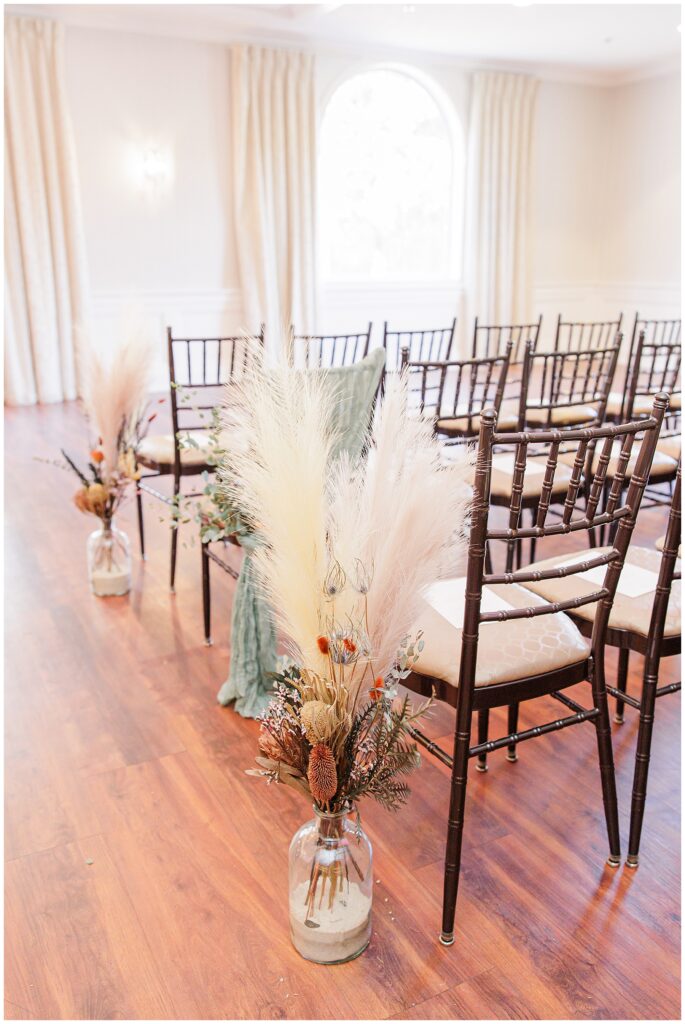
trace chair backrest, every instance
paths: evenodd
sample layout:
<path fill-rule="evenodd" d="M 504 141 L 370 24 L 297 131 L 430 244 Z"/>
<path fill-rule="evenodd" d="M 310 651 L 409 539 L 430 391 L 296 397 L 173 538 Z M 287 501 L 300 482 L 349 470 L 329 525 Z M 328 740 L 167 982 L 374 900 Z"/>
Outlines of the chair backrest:
<path fill-rule="evenodd" d="M 617 320 L 577 322 L 562 320 L 562 314 L 558 316 L 554 345 L 555 351 L 569 351 L 586 350 L 594 348 L 605 348 L 613 342 L 621 327 L 622 319 L 622 313 L 620 313 Z"/>
<path fill-rule="evenodd" d="M 467 439 L 477 437 L 480 426 L 480 415 L 484 408 L 493 407 L 498 414 L 501 405 L 513 343 L 510 339 L 506 346 L 504 353 L 481 359 L 437 361 L 411 361 L 409 348 L 401 349 L 401 369 L 407 373 L 410 409 L 419 415 L 443 421 L 450 421 L 450 436 Z"/>
<path fill-rule="evenodd" d="M 591 648 L 595 672 L 603 673 L 603 656 L 607 624 L 624 560 L 648 477 L 663 416 L 668 404 L 668 395 L 657 395 L 650 418 L 640 421 L 566 431 L 540 431 L 497 434 L 495 410 L 485 410 L 481 417 L 471 517 L 460 669 L 460 685 L 465 703 L 461 705 L 468 712 L 474 687 L 480 623 L 526 618 L 566 611 L 595 602 L 598 606 L 593 625 Z M 586 560 L 547 569 L 526 569 L 500 574 L 485 572 L 486 544 L 494 540 L 511 542 L 584 532 L 613 523 L 618 524 L 611 550 L 594 556 L 590 550 Z M 542 602 L 492 611 L 481 610 L 482 590 L 485 585 L 514 585 L 578 574 L 606 565 L 603 585 L 588 595 L 552 603 Z M 489 527 L 491 462 L 495 445 L 498 451 L 513 449 L 514 467 L 507 524 Z M 526 528 L 520 525 L 528 449 L 549 446 L 534 525 Z M 560 445 L 569 439 L 579 444 L 563 503 L 562 521 L 547 523 Z M 583 489 L 583 468 L 588 446 L 603 444 L 598 470 L 590 487 Z M 620 503 L 631 450 L 637 433 L 644 434 L 624 502 Z M 609 460 L 613 448 L 618 441 L 621 449 L 619 459 Z M 605 493 L 610 467 L 614 467 L 611 485 Z M 533 695 L 536 679 L 527 681 Z M 544 679 L 540 676 L 540 692 L 544 692 Z M 582 493 L 581 509 L 575 508 Z"/>
<path fill-rule="evenodd" d="M 223 385 L 241 376 L 246 367 L 255 343 L 263 347 L 264 341 L 264 324 L 253 338 L 244 335 L 236 336 L 180 338 L 173 335 L 171 326 L 167 328 L 167 341 L 171 408 L 174 437 L 181 430 L 198 431 L 211 429 L 211 422 L 206 413 L 221 405 L 222 398 L 221 389 Z"/>
<path fill-rule="evenodd" d="M 641 333 L 647 343 L 680 344 L 681 338 L 681 322 L 680 318 L 672 319 L 642 319 L 636 311 L 628 350 L 626 354 L 624 381 L 626 386 L 621 390 L 622 400 L 620 412 L 617 418 L 620 421 L 626 418 L 627 387 L 630 377 L 630 372 L 634 359 L 638 341 Z"/>
<path fill-rule="evenodd" d="M 564 423 L 563 410 L 587 406 L 587 417 L 581 421 L 588 426 L 598 426 L 604 421 L 608 397 L 616 368 L 621 341 L 620 333 L 607 347 L 569 351 L 535 352 L 531 342 L 527 343 L 521 379 L 518 429 L 523 430 L 529 421 L 529 413 L 535 410 L 535 425 L 548 427 Z M 570 420 L 578 426 L 578 418 Z"/>
<path fill-rule="evenodd" d="M 350 366 L 366 357 L 368 353 L 373 322 L 369 322 L 367 329 L 362 332 L 347 334 L 318 334 L 314 335 L 296 334 L 291 324 L 290 330 L 288 359 L 291 365 L 299 364 L 300 355 L 303 360 L 304 367 L 312 369 Z"/>
<path fill-rule="evenodd" d="M 681 460 L 679 458 L 677 472 L 660 565 L 648 634 L 651 640 L 659 647 L 663 639 L 669 600 L 673 581 L 681 579 L 681 571 L 676 569 L 676 562 L 678 558 L 681 541 Z"/>
<path fill-rule="evenodd" d="M 490 324 L 482 324 L 475 316 L 472 349 L 472 358 L 479 358 L 489 357 L 503 354 L 510 340 L 513 344 L 510 362 L 510 367 L 523 363 L 527 341 L 532 341 L 533 352 L 537 349 L 542 322 L 542 314 L 536 322 L 525 324 L 500 325 Z"/>
<path fill-rule="evenodd" d="M 407 349 L 409 353 L 409 360 L 413 362 L 427 361 L 432 362 L 442 362 L 451 360 L 455 354 L 457 317 L 456 316 L 448 327 L 417 330 L 392 331 L 388 329 L 388 322 L 384 321 L 383 346 L 386 352 L 386 372 L 396 372 L 400 367 L 402 350 Z"/>
<path fill-rule="evenodd" d="M 646 341 L 645 333 L 640 331 L 632 362 L 628 369 L 628 378 L 626 384 L 626 395 L 624 403 L 625 415 L 629 418 L 639 414 L 638 399 L 650 399 L 658 392 L 666 392 L 672 395 L 680 392 L 681 346 L 680 342 Z M 672 407 L 669 411 L 669 419 L 679 415 L 679 403 L 672 403 Z"/>

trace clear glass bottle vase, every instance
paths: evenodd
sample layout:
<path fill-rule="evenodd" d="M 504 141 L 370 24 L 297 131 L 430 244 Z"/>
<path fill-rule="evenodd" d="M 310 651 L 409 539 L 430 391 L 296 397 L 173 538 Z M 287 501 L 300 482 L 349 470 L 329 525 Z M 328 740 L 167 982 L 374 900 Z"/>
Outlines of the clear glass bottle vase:
<path fill-rule="evenodd" d="M 294 946 L 305 959 L 324 964 L 342 963 L 361 955 L 370 942 L 373 888 L 372 869 L 372 847 L 364 831 L 347 817 L 349 810 L 331 814 L 325 813 L 314 807 L 316 817 L 302 826 L 294 836 L 289 850 L 289 899 L 291 935 Z"/>
<path fill-rule="evenodd" d="M 130 547 L 127 535 L 113 524 L 112 520 L 102 519 L 102 528 L 95 531 L 88 538 L 87 549 L 88 575 L 92 592 L 97 596 L 120 596 L 129 592 L 131 583 L 131 566 Z"/>

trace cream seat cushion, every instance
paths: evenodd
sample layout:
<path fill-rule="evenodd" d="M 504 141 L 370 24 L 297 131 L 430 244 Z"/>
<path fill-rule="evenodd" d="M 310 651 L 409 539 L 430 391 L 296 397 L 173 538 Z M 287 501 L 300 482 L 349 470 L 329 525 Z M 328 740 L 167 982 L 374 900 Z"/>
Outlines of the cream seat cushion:
<path fill-rule="evenodd" d="M 497 431 L 502 432 L 514 431 L 518 430 L 519 401 L 516 399 L 506 399 L 501 404 L 497 425 Z"/>
<path fill-rule="evenodd" d="M 682 448 L 681 434 L 661 437 L 657 444 L 657 451 L 662 453 L 677 461 L 680 457 Z"/>
<path fill-rule="evenodd" d="M 649 592 L 633 598 L 617 591 L 610 618 L 610 627 L 630 631 L 642 636 L 648 636 L 654 593 Z M 561 601 L 585 595 L 601 588 L 601 584 L 591 582 L 576 574 L 563 578 L 524 584 L 527 589 L 551 602 Z M 632 565 L 649 570 L 658 576 L 662 556 L 656 551 L 646 548 L 630 546 L 622 574 Z M 673 581 L 665 625 L 665 636 L 680 635 L 681 581 Z M 566 554 L 541 561 L 528 568 L 543 569 L 555 567 L 569 559 L 570 555 Z M 594 621 L 596 604 L 582 606 L 574 610 L 573 614 L 590 622 Z M 588 558 L 609 552 L 611 547 L 595 548 L 585 554 Z M 675 566 L 680 570 L 680 561 Z"/>
<path fill-rule="evenodd" d="M 594 406 L 585 404 L 577 404 L 575 405 L 564 405 L 551 410 L 551 426 L 571 426 L 594 421 L 598 413 Z M 533 406 L 528 406 L 526 413 L 527 423 L 543 427 L 548 425 L 549 409 L 537 409 Z"/>
<path fill-rule="evenodd" d="M 677 467 L 675 460 L 657 449 L 655 453 L 650 474 L 650 479 L 675 475 Z M 621 440 L 613 444 L 607 475 L 609 479 L 616 473 L 621 447 Z M 634 442 L 631 450 L 631 454 L 626 469 L 626 479 L 632 475 L 640 450 L 641 442 Z M 600 457 L 605 441 L 601 439 L 596 443 L 592 467 L 593 472 L 597 471 Z M 572 466 L 575 459 L 575 452 L 567 452 L 560 455 L 560 461 Z"/>
<path fill-rule="evenodd" d="M 505 454 L 493 454 L 491 478 L 491 495 L 509 500 L 512 494 L 513 472 L 515 456 L 513 450 Z M 524 476 L 523 493 L 524 498 L 533 497 L 540 494 L 544 481 L 547 456 L 528 457 L 526 464 L 526 471 Z M 564 463 L 559 460 L 557 464 L 552 491 L 553 495 L 566 492 L 572 474 L 570 468 Z"/>
<path fill-rule="evenodd" d="M 657 539 L 655 543 L 655 547 L 660 551 L 664 551 L 666 537 L 667 536 L 663 535 Z M 679 543 L 678 548 L 678 557 L 682 556 L 681 555 L 681 546 Z"/>
<path fill-rule="evenodd" d="M 469 429 L 469 418 L 466 410 L 457 409 L 455 417 L 442 417 L 437 420 L 437 430 L 461 432 L 471 429 L 475 431 L 479 430 L 479 415 L 473 416 L 471 420 L 472 427 Z M 496 428 L 500 433 L 517 430 L 519 404 L 517 400 L 509 400 L 502 402 Z"/>
<path fill-rule="evenodd" d="M 145 465 L 173 465 L 174 461 L 175 441 L 173 434 L 149 435 L 142 440 L 138 452 L 138 461 Z M 206 434 L 197 434 L 194 439 L 198 442 L 199 447 L 182 447 L 181 452 L 181 465 L 186 466 L 201 466 L 206 465 L 216 448 L 209 443 Z"/>
<path fill-rule="evenodd" d="M 531 618 L 480 624 L 476 674 L 476 686 L 485 686 L 521 679 L 573 665 L 589 657 L 590 644 L 566 615 L 556 612 Z M 442 680 L 453 686 L 458 687 L 462 629 L 454 625 L 454 608 L 457 613 L 456 622 L 463 606 L 464 578 L 457 578 L 440 583 L 441 595 L 438 604 L 442 612 L 427 602 L 411 634 L 423 629 L 424 648 L 414 668 L 415 672 Z M 482 611 L 488 610 L 488 594 L 516 608 L 545 603 L 519 585 L 501 585 L 483 588 Z"/>
<path fill-rule="evenodd" d="M 650 414 L 653 406 L 653 397 L 642 395 L 636 395 L 633 408 L 633 416 L 638 417 Z M 620 415 L 622 406 L 625 396 L 623 392 L 611 392 L 608 398 L 607 404 L 606 415 L 610 417 L 616 417 Z M 681 392 L 674 392 L 670 397 L 670 409 L 677 410 L 681 408 Z"/>

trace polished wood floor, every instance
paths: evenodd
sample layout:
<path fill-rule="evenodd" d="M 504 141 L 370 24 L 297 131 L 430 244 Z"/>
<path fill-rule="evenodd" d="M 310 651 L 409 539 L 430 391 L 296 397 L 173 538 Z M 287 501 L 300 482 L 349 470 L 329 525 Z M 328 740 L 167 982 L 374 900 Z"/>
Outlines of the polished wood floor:
<path fill-rule="evenodd" d="M 456 944 L 449 950 L 438 945 L 448 772 L 427 757 L 414 779 L 410 804 L 396 817 L 369 803 L 364 818 L 375 852 L 375 925 L 368 953 L 348 965 L 324 969 L 301 960 L 289 943 L 286 898 L 288 842 L 308 812 L 295 793 L 244 775 L 255 753 L 257 726 L 216 704 L 215 695 L 227 672 L 232 581 L 214 574 L 214 648 L 203 647 L 198 548 L 181 549 L 177 595 L 167 592 L 168 534 L 154 505 L 148 506 L 149 560 L 136 562 L 131 596 L 104 600 L 90 596 L 85 575 L 85 540 L 93 524 L 71 506 L 72 477 L 31 459 L 57 452 L 61 444 L 81 452 L 86 433 L 74 405 L 10 411 L 6 418 L 6 660 L 5 1014 L 13 1019 L 234 1018 L 679 1018 L 680 697 L 659 702 L 641 864 L 637 871 L 608 869 L 594 733 L 589 725 L 525 743 L 514 766 L 499 751 L 485 776 L 471 768 Z M 622 835 L 626 839 L 637 720 L 626 708 L 626 725 L 614 728 Z M 659 509 L 641 516 L 640 538 L 645 544 L 664 531 L 664 513 Z M 523 709 L 523 726 L 558 715 L 558 705 L 547 699 Z M 452 713 L 443 708 L 433 716 L 429 732 L 448 741 Z M 135 543 L 133 507 L 120 518 Z M 662 667 L 665 681 L 680 675 L 673 659 Z M 498 713 L 490 735 L 504 728 Z M 636 657 L 631 686 L 642 666 Z"/>

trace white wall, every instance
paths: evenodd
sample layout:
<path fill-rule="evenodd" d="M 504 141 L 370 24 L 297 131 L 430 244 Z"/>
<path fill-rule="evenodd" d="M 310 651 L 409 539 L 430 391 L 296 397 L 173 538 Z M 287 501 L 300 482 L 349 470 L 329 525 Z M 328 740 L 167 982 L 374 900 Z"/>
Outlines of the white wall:
<path fill-rule="evenodd" d="M 160 376 L 163 380 L 162 331 L 168 321 L 181 333 L 233 331 L 244 327 L 237 272 L 231 203 L 230 132 L 230 56 L 224 45 L 69 26 L 67 30 L 68 86 L 82 190 L 96 332 L 106 342 L 126 297 L 137 297 L 160 331 Z M 622 310 L 629 320 L 637 307 L 647 315 L 672 315 L 679 307 L 680 242 L 679 77 L 674 75 L 615 88 L 541 81 L 535 138 L 531 243 L 535 309 L 543 313 L 548 331 L 559 311 L 572 318 L 605 318 Z M 321 298 L 321 327 L 354 329 L 373 318 L 379 338 L 385 317 L 395 326 L 439 325 L 461 311 L 461 288 L 456 280 L 415 288 L 397 285 L 323 286 Z M 432 79 L 466 132 L 470 77 L 461 69 L 426 60 L 417 69 Z M 173 155 L 173 180 L 155 196 L 140 188 L 132 176 L 129 159 L 152 145 Z M 320 106 L 344 76 L 370 66 L 368 61 L 323 54 L 318 59 L 317 84 Z"/>
<path fill-rule="evenodd" d="M 229 55 L 225 46 L 69 26 L 67 32 L 67 84 L 79 170 L 92 295 L 92 319 L 97 337 L 104 345 L 119 322 L 120 309 L 131 299 L 150 315 L 160 335 L 160 381 L 166 380 L 162 337 L 167 322 L 180 332 L 227 330 L 241 325 L 231 200 L 229 146 Z M 171 157 L 172 178 L 156 190 L 141 184 L 139 161 L 150 146 Z"/>
<path fill-rule="evenodd" d="M 646 285 L 678 287 L 680 279 L 680 74 L 670 75 L 627 85 L 610 91 L 611 151 L 609 155 L 606 196 L 608 220 L 613 229 L 605 235 L 603 253 L 603 275 L 608 281 L 640 287 Z"/>

